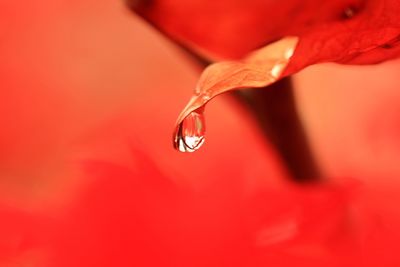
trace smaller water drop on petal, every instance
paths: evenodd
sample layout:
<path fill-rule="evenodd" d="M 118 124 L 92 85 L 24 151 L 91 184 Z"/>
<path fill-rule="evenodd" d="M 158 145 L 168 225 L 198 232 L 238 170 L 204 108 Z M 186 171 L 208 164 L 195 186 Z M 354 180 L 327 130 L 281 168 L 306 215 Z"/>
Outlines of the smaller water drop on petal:
<path fill-rule="evenodd" d="M 205 134 L 205 122 L 203 112 L 199 110 L 195 110 L 188 115 L 177 127 L 175 132 L 174 141 L 174 147 L 181 152 L 193 152 L 197 150 L 201 147 L 205 140 L 204 136 Z"/>

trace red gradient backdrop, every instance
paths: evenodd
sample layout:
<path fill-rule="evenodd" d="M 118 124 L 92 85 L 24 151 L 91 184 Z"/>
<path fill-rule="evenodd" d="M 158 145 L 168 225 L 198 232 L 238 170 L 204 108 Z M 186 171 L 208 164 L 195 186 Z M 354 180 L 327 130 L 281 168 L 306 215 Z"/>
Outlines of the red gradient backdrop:
<path fill-rule="evenodd" d="M 316 185 L 296 185 L 288 182 L 288 173 L 277 152 L 265 141 L 254 120 L 244 108 L 227 96 L 222 96 L 208 108 L 207 143 L 200 152 L 192 154 L 180 154 L 172 150 L 171 136 L 176 116 L 189 97 L 199 75 L 197 67 L 174 45 L 130 12 L 121 1 L 89 0 L 82 1 L 46 0 L 36 3 L 24 0 L 0 2 L 0 246 L 0 266 L 174 266 L 352 266 L 396 266 L 400 261 L 397 251 L 400 231 L 400 215 L 396 208 L 399 186 L 397 179 L 400 173 L 397 163 L 400 153 L 398 139 L 398 84 L 399 60 L 366 67 L 330 65 L 313 66 L 295 76 L 297 104 L 314 151 L 327 182 Z"/>

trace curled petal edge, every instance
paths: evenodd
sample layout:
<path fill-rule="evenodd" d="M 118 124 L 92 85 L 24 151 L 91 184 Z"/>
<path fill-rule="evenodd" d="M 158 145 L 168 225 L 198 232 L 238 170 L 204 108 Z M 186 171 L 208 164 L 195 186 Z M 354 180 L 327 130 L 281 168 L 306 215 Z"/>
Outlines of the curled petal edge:
<path fill-rule="evenodd" d="M 293 55 L 299 41 L 298 37 L 289 36 L 279 40 L 251 53 L 241 61 L 230 61 L 214 63 L 207 67 L 202 74 L 197 84 L 196 88 L 192 97 L 177 119 L 175 132 L 173 141 L 175 148 L 183 152 L 194 152 L 204 141 L 204 137 L 201 135 L 201 143 L 197 143 L 192 147 L 188 147 L 185 141 L 185 131 L 184 129 L 185 119 L 189 118 L 191 114 L 202 115 L 206 104 L 215 97 L 223 93 L 234 90 L 248 88 L 261 88 L 269 85 L 275 82 L 281 78 Z M 205 129 L 205 125 L 200 125 L 199 128 Z M 189 130 L 190 134 L 195 131 Z M 193 138 L 192 135 L 187 138 Z"/>

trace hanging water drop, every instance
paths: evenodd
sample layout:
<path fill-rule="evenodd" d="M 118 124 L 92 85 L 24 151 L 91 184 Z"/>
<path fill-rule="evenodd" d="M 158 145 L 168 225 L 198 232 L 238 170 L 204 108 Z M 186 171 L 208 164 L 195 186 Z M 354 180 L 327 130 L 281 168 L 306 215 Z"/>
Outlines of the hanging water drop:
<path fill-rule="evenodd" d="M 205 138 L 204 139 L 205 131 L 205 124 L 203 112 L 199 110 L 195 110 L 186 117 L 183 120 L 177 127 L 175 132 L 174 141 L 174 147 L 181 152 L 193 152 L 197 150 L 201 147 L 204 142 Z"/>
<path fill-rule="evenodd" d="M 212 64 L 205 69 L 200 77 L 193 95 L 178 117 L 174 134 L 173 139 L 175 149 L 182 152 L 193 152 L 199 149 L 205 141 L 205 132 L 204 109 L 207 103 L 218 95 L 229 91 L 247 88 L 263 88 L 275 82 L 281 77 L 293 54 L 298 42 L 298 37 L 285 37 L 260 49 L 254 51 L 240 61 L 229 61 L 219 62 Z"/>

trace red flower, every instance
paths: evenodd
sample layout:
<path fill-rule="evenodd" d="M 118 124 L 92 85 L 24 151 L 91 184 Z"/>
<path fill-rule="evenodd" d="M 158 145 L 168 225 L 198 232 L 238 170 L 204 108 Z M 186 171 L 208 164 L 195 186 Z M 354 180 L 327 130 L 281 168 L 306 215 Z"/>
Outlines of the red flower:
<path fill-rule="evenodd" d="M 400 36 L 398 17 L 400 6 L 397 0 L 336 0 L 321 4 L 318 0 L 291 0 L 280 2 L 258 0 L 242 1 L 207 1 L 159 0 L 127 0 L 129 4 L 135 11 L 171 37 L 184 45 L 206 53 L 220 57 L 236 58 L 244 56 L 249 52 L 286 36 L 300 36 L 300 41 L 295 58 L 287 73 L 300 69 L 305 66 L 319 62 L 333 61 L 343 63 L 368 63 L 381 61 L 399 55 L 398 41 Z"/>
<path fill-rule="evenodd" d="M 174 152 L 169 141 L 174 119 L 198 77 L 180 51 L 157 35 L 129 13 L 121 3 L 89 0 L 79 2 L 45 0 L 41 5 L 27 1 L 3 4 L 1 22 L 8 26 L 1 31 L 1 115 L 0 152 L 1 180 L 0 264 L 7 266 L 248 266 L 313 266 L 396 265 L 400 260 L 397 254 L 399 215 L 395 206 L 397 188 L 395 158 L 397 104 L 395 86 L 398 60 L 362 70 L 358 67 L 316 66 L 295 77 L 301 114 L 326 182 L 308 185 L 291 183 L 289 170 L 273 145 L 266 140 L 249 112 L 235 100 L 223 96 L 209 108 L 207 148 L 189 156 Z M 308 1 L 295 14 L 287 31 L 288 17 L 280 15 L 299 6 L 294 0 L 276 7 L 274 12 L 268 13 L 263 1 L 251 3 L 238 1 L 220 6 L 213 2 L 201 9 L 203 1 L 178 2 L 153 1 L 139 9 L 160 28 L 190 48 L 194 45 L 224 57 L 238 57 L 287 34 L 301 34 L 299 49 L 307 49 L 307 43 L 321 35 L 329 35 L 352 21 L 359 21 L 357 33 L 373 32 L 369 41 L 377 46 L 366 54 L 346 63 L 375 62 L 394 56 L 394 52 L 377 52 L 389 44 L 397 48 L 392 35 L 395 30 L 396 3 L 368 1 L 362 4 L 334 1 L 316 13 L 317 1 Z M 322 49 L 317 61 L 296 48 L 293 71 L 321 60 L 336 61 L 342 47 L 333 46 L 329 53 Z M 214 26 L 201 28 L 202 14 L 211 14 L 203 19 Z M 333 132 L 337 124 L 355 132 Z M 370 81 L 384 80 L 379 92 Z M 334 105 L 348 102 L 347 113 Z M 230 29 L 240 29 L 243 34 L 240 39 Z M 335 22 L 336 18 L 351 17 L 348 22 Z M 225 24 L 221 14 L 226 14 L 232 23 Z M 368 77 L 356 78 L 363 70 L 369 73 Z M 267 13 L 271 15 L 270 22 L 264 22 Z M 219 36 L 224 42 L 211 41 Z M 218 8 L 225 12 L 207 12 Z M 327 83 L 328 76 L 333 76 L 334 81 Z M 342 53 L 350 55 L 353 50 L 349 49 Z M 374 164 L 376 154 L 381 161 Z M 322 123 L 318 114 L 324 114 Z M 269 28 L 277 32 L 270 35 Z"/>

